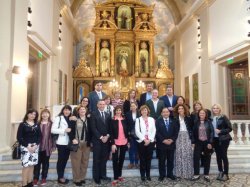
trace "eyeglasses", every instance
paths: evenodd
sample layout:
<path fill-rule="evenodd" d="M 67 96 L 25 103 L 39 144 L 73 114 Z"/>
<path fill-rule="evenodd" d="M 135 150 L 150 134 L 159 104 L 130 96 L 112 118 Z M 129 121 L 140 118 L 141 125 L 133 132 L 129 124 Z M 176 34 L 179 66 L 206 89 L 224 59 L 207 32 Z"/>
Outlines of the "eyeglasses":
<path fill-rule="evenodd" d="M 88 100 L 87 100 L 83 100 L 81 101 L 88 102 Z"/>

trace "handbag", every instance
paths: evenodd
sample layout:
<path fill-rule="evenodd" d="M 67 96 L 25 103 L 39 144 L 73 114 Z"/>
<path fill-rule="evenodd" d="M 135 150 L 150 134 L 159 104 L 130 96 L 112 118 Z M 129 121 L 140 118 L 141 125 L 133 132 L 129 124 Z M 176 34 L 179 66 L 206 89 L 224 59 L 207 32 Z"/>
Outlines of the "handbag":
<path fill-rule="evenodd" d="M 57 134 L 51 133 L 52 139 L 53 144 L 56 144 L 57 140 L 58 140 L 59 134 Z M 60 118 L 58 126 L 58 130 L 60 127 L 61 119 L 61 115 Z"/>
<path fill-rule="evenodd" d="M 20 159 L 21 157 L 21 152 L 20 145 L 18 141 L 16 141 L 12 146 L 12 159 Z"/>
<path fill-rule="evenodd" d="M 67 146 L 70 151 L 77 152 L 77 151 L 79 147 L 79 142 L 77 144 L 73 144 L 73 142 L 69 140 L 68 146 Z M 79 140 L 79 136 L 77 128 L 76 131 L 78 139 Z"/>
<path fill-rule="evenodd" d="M 232 139 L 231 135 L 229 134 L 222 134 L 224 135 L 219 135 L 219 140 L 220 142 L 225 141 L 231 141 Z"/>

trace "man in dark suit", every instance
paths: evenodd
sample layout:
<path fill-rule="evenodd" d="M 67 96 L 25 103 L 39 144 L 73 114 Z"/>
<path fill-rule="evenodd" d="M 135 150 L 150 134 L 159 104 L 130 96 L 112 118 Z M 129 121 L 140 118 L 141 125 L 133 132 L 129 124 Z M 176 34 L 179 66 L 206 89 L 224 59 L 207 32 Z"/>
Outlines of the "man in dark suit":
<path fill-rule="evenodd" d="M 176 121 L 172 118 L 170 118 L 170 112 L 167 108 L 163 108 L 162 113 L 162 118 L 157 119 L 156 122 L 156 136 L 157 148 L 159 163 L 159 173 L 160 175 L 158 181 L 163 181 L 166 176 L 166 165 L 165 163 L 167 158 L 167 178 L 169 178 L 172 180 L 176 180 L 176 178 L 173 174 L 174 162 L 174 154 L 176 146 L 175 141 L 176 143 L 177 136 L 178 138 L 179 127 L 176 123 Z"/>
<path fill-rule="evenodd" d="M 91 116 L 91 130 L 92 134 L 93 152 L 93 178 L 96 184 L 100 184 L 100 180 L 111 180 L 110 178 L 106 176 L 106 165 L 109 154 L 110 148 L 110 143 L 109 139 L 110 135 L 110 130 L 109 126 L 111 119 L 110 120 L 110 115 L 108 113 L 104 112 L 105 105 L 105 101 L 100 99 L 97 103 L 97 111 L 93 112 Z"/>
<path fill-rule="evenodd" d="M 97 103 L 100 99 L 104 99 L 104 98 L 106 95 L 106 93 L 102 92 L 102 82 L 98 81 L 95 84 L 95 90 L 89 93 L 88 97 L 89 99 L 89 110 L 92 112 L 97 111 Z"/>
<path fill-rule="evenodd" d="M 173 94 L 173 90 L 172 86 L 168 86 L 166 91 L 166 95 L 162 96 L 160 99 L 164 101 L 165 107 L 167 107 L 170 112 L 170 116 L 173 117 L 173 110 L 176 104 L 177 104 L 177 100 L 178 98 L 177 96 Z"/>
<path fill-rule="evenodd" d="M 147 83 L 146 86 L 146 91 L 148 92 L 146 92 L 142 94 L 141 93 L 140 100 L 140 106 L 139 107 L 145 104 L 147 100 L 151 99 L 152 97 L 152 93 L 151 93 L 153 89 L 153 83 Z"/>
<path fill-rule="evenodd" d="M 146 103 L 147 107 L 148 106 L 150 110 L 150 117 L 153 117 L 155 120 L 159 118 L 161 114 L 162 110 L 165 106 L 164 107 L 164 103 L 163 101 L 158 99 L 158 90 L 156 89 L 155 88 L 152 92 L 152 99 L 148 100 Z"/>

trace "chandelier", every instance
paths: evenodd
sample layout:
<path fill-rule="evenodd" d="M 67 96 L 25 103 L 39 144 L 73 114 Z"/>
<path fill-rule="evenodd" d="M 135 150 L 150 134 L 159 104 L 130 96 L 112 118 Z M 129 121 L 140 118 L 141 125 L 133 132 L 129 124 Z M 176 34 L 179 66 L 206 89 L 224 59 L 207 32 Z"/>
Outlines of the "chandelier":
<path fill-rule="evenodd" d="M 114 79 L 109 83 L 109 87 L 112 89 L 116 89 L 120 87 L 119 86 L 118 82 Z"/>
<path fill-rule="evenodd" d="M 139 82 L 136 82 L 136 88 L 139 89 L 144 89 L 145 87 L 145 83 L 140 80 Z"/>

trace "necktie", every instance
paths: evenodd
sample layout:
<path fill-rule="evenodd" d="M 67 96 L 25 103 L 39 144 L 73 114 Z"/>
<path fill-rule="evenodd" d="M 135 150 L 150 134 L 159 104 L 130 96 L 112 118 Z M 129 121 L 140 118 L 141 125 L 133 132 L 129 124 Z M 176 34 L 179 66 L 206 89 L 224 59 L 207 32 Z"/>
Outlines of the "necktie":
<path fill-rule="evenodd" d="M 101 112 L 101 117 L 104 123 L 105 119 L 104 112 Z"/>
<path fill-rule="evenodd" d="M 165 125 L 168 132 L 169 125 L 169 121 L 167 120 L 165 120 Z"/>

